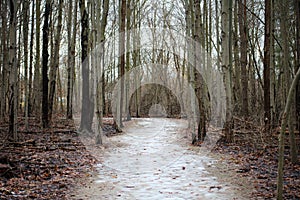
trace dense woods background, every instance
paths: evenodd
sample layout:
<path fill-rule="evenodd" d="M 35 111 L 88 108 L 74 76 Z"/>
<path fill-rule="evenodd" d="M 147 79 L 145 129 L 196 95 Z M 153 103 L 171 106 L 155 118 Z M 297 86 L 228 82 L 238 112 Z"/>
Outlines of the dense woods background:
<path fill-rule="evenodd" d="M 130 47 L 138 46 L 143 35 L 142 28 L 147 27 L 155 30 L 162 26 L 165 30 L 173 30 L 200 43 L 205 54 L 202 61 L 204 66 L 212 68 L 222 73 L 226 94 L 226 119 L 224 127 L 225 142 L 236 142 L 235 134 L 246 134 L 253 139 L 251 133 L 242 128 L 237 131 L 237 126 L 254 127 L 259 132 L 257 142 L 263 146 L 268 144 L 268 139 L 276 137 L 280 130 L 282 120 L 287 119 L 287 132 L 291 161 L 296 164 L 299 146 L 300 116 L 300 81 L 296 82 L 290 93 L 290 109 L 284 112 L 290 88 L 300 65 L 300 0 L 281 1 L 277 0 L 227 0 L 223 1 L 193 0 L 158 1 L 152 0 L 105 0 L 101 1 L 87 0 L 64 1 L 60 0 L 45 0 L 41 1 L 31 0 L 3 0 L 0 4 L 1 21 L 0 43 L 0 121 L 9 123 L 9 137 L 16 141 L 20 139 L 18 132 L 22 131 L 17 125 L 24 122 L 26 131 L 32 118 L 38 121 L 43 128 L 51 127 L 54 118 L 59 115 L 69 119 L 81 114 L 81 131 L 91 132 L 93 115 L 98 118 L 100 133 L 101 131 L 103 116 L 111 116 L 113 111 L 111 106 L 113 87 L 120 77 L 124 77 L 125 73 L 140 65 L 145 65 L 143 76 L 147 76 L 150 66 L 146 63 L 156 63 L 167 65 L 166 74 L 175 71 L 180 73 L 182 78 L 187 80 L 194 86 L 199 104 L 198 125 L 191 128 L 194 142 L 203 140 L 207 132 L 210 100 L 202 80 L 187 62 L 192 49 L 187 49 L 182 59 L 175 54 L 164 50 L 161 37 L 151 50 L 142 48 L 129 52 Z M 129 86 L 142 80 L 136 79 L 134 83 L 123 80 L 120 90 L 116 128 L 121 131 L 123 119 L 133 117 L 145 117 L 152 105 L 160 103 L 164 105 L 167 117 L 179 117 L 185 114 L 179 105 L 182 99 L 174 99 L 171 92 L 159 86 L 152 85 L 139 88 L 132 96 L 128 96 Z M 113 57 L 117 53 L 108 55 L 103 42 L 117 33 L 132 30 L 132 35 L 127 32 L 111 43 L 120 54 L 107 68 L 94 64 L 109 56 Z M 93 56 L 86 64 L 86 59 L 100 43 L 102 51 L 99 55 L 99 60 L 93 60 Z M 101 132 L 96 141 L 101 144 Z"/>

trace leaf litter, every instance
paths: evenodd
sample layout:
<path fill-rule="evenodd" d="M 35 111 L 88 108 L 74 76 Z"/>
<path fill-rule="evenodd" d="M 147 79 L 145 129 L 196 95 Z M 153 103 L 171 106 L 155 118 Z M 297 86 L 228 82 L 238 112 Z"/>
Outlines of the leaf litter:
<path fill-rule="evenodd" d="M 90 176 L 89 172 L 93 171 L 93 166 L 96 162 L 95 158 L 90 155 L 78 138 L 73 121 L 63 119 L 58 117 L 53 123 L 52 127 L 48 129 L 42 130 L 35 119 L 30 119 L 30 128 L 27 132 L 22 125 L 19 128 L 20 138 L 18 142 L 14 142 L 7 137 L 7 126 L 3 125 L 0 133 L 2 138 L 8 138 L 1 143 L 0 165 L 0 199 L 69 199 L 70 190 L 77 184 L 77 180 L 85 176 Z"/>

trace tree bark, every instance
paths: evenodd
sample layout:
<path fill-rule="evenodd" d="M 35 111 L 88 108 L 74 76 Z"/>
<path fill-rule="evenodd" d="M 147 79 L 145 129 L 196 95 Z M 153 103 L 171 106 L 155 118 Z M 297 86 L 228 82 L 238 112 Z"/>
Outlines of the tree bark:
<path fill-rule="evenodd" d="M 50 8 L 50 0 L 46 0 L 45 11 L 44 16 L 43 35 L 43 39 L 42 58 L 42 92 L 43 90 L 42 99 L 42 122 L 43 128 L 48 128 L 49 126 L 48 106 L 48 60 L 49 55 L 48 51 L 49 31 L 49 25 L 48 20 L 49 22 Z"/>
<path fill-rule="evenodd" d="M 203 142 L 206 135 L 206 126 L 205 122 L 206 118 L 206 112 L 204 108 L 204 100 L 205 92 L 204 88 L 205 88 L 203 81 L 205 81 L 201 78 L 201 74 L 199 74 L 198 70 L 195 70 L 193 75 L 194 81 L 194 87 L 196 96 L 197 96 L 199 112 L 198 121 L 198 141 L 199 141 Z M 194 39 L 196 43 L 195 48 L 195 65 L 194 67 L 196 68 L 201 65 L 205 65 L 205 52 L 200 48 L 205 47 L 204 34 L 201 17 L 200 2 L 200 0 L 194 0 L 195 22 L 194 20 L 195 26 Z M 203 60 L 200 59 L 202 56 Z"/>
<path fill-rule="evenodd" d="M 29 72 L 28 89 L 28 98 L 29 96 L 28 103 L 28 115 L 30 116 L 32 113 L 32 96 L 33 98 L 32 92 L 33 86 L 32 88 L 33 76 L 33 50 L 34 32 L 34 15 L 35 11 L 34 10 L 35 6 L 35 2 L 34 0 L 32 1 L 31 18 L 31 26 L 30 43 L 30 47 L 29 64 Z"/>
<path fill-rule="evenodd" d="M 300 67 L 300 0 L 294 0 L 295 2 L 296 23 L 296 56 L 296 72 Z M 299 132 L 300 130 L 300 100 L 299 102 L 300 96 L 300 80 L 297 84 L 296 89 L 296 94 L 295 98 L 296 106 L 296 121 L 297 123 L 296 128 Z"/>
<path fill-rule="evenodd" d="M 134 104 L 135 116 L 138 117 L 139 117 L 139 108 L 140 110 L 139 104 L 140 88 L 137 86 L 139 86 L 140 74 L 139 68 L 138 67 L 137 69 L 140 50 L 140 49 L 133 51 L 132 59 L 133 65 L 132 67 L 136 69 L 135 71 L 134 69 L 134 80 L 135 88 L 137 88 L 136 92 L 134 94 Z M 135 6 L 133 12 L 134 12 L 133 19 L 134 30 L 133 34 L 133 38 L 135 38 L 133 42 L 133 49 L 136 49 L 139 41 L 139 32 L 138 30 L 140 21 L 138 21 L 139 16 L 139 12 L 137 10 Z"/>
<path fill-rule="evenodd" d="M 88 14 L 85 5 L 85 0 L 79 0 L 79 4 L 81 16 L 81 45 L 82 51 L 81 49 L 82 57 L 81 55 L 82 69 L 82 105 L 81 118 L 80 131 L 90 133 L 92 133 L 92 123 L 91 112 L 93 112 L 94 111 L 90 108 L 94 108 L 93 107 L 90 95 L 90 85 L 89 81 L 90 77 L 89 70 L 88 53 L 89 29 Z"/>
<path fill-rule="evenodd" d="M 195 96 L 195 75 L 194 66 L 196 66 L 195 60 L 196 62 L 194 51 L 195 53 L 195 43 L 190 41 L 187 41 L 187 48 L 188 78 L 189 84 L 191 88 L 188 94 L 189 95 L 188 99 L 190 107 L 189 108 L 189 127 L 191 130 L 192 140 L 192 144 L 193 144 L 197 141 L 196 128 L 195 130 L 196 120 L 196 110 L 195 103 L 196 105 Z M 186 23 L 186 36 L 187 38 L 192 37 L 196 38 L 194 36 L 195 32 L 195 23 L 194 0 L 188 0 L 190 1 L 186 1 L 185 7 Z M 197 37 L 199 37 L 199 35 L 195 35 Z M 193 59 L 192 55 L 194 55 Z"/>
<path fill-rule="evenodd" d="M 70 29 L 71 31 L 72 29 L 72 35 L 70 30 L 70 47 L 69 45 L 70 51 L 68 57 L 68 66 L 69 64 L 68 71 L 68 75 L 67 101 L 67 117 L 68 119 L 72 119 L 73 117 L 73 99 L 74 93 L 75 73 L 75 48 L 76 42 L 77 22 L 77 14 L 78 8 L 77 3 L 78 5 L 78 0 L 75 0 L 74 7 L 74 12 L 73 23 L 71 23 L 73 26 L 73 31 L 71 26 Z"/>
<path fill-rule="evenodd" d="M 16 1 L 14 0 L 10 0 L 9 3 L 10 16 L 9 23 L 10 26 L 9 31 L 9 64 L 11 72 L 10 75 L 10 99 L 9 108 L 10 112 L 9 125 L 9 131 L 15 141 L 18 140 L 17 126 L 18 106 L 18 90 L 17 86 L 18 86 L 17 82 L 18 78 L 17 59 L 16 41 L 17 15 L 17 8 L 18 6 Z"/>
<path fill-rule="evenodd" d="M 263 72 L 264 82 L 264 115 L 265 127 L 267 131 L 269 130 L 270 126 L 271 117 L 270 108 L 270 47 L 271 27 L 271 0 L 265 0 L 265 26 L 264 30 L 265 34 L 264 45 L 264 58 L 263 62 L 264 68 Z"/>
<path fill-rule="evenodd" d="M 120 95 L 119 102 L 119 120 L 118 118 L 119 124 L 119 128 L 122 128 L 123 126 L 122 117 L 123 113 L 123 109 L 124 89 L 124 82 L 125 76 L 124 78 L 125 70 L 125 28 L 126 22 L 125 24 L 126 16 L 126 0 L 120 0 L 120 29 L 119 33 L 120 38 L 119 39 L 119 53 L 120 59 L 119 63 L 120 67 L 120 73 L 119 77 L 120 81 L 120 92 L 119 97 Z"/>
<path fill-rule="evenodd" d="M 130 21 L 131 15 L 131 0 L 128 0 L 127 3 L 127 7 L 126 12 L 127 10 L 126 17 L 126 27 L 127 31 L 126 40 L 126 77 L 126 85 L 125 106 L 126 116 L 128 121 L 132 119 L 131 118 L 129 106 L 129 89 L 130 85 L 129 79 L 130 61 L 130 33 L 131 19 Z"/>
<path fill-rule="evenodd" d="M 248 47 L 247 36 L 248 29 L 247 31 L 247 19 L 246 4 L 246 0 L 240 0 L 238 1 L 239 7 L 239 31 L 241 40 L 240 49 L 241 55 L 240 60 L 241 68 L 241 72 L 242 92 L 243 90 L 242 99 L 242 107 L 241 112 L 242 110 L 242 116 L 247 117 L 248 115 L 248 79 L 247 60 L 247 51 Z"/>
<path fill-rule="evenodd" d="M 231 97 L 232 99 L 231 82 L 231 69 L 230 56 L 232 49 L 230 45 L 229 46 L 231 38 L 230 36 L 229 38 L 230 28 L 230 23 L 231 19 L 229 16 L 231 1 L 233 0 L 226 0 L 222 1 L 222 62 L 223 76 L 225 88 L 226 96 L 226 120 L 224 125 L 225 137 L 225 138 L 227 142 L 232 142 L 233 138 L 232 131 L 232 102 Z"/>
<path fill-rule="evenodd" d="M 61 36 L 62 20 L 62 16 L 63 0 L 59 0 L 58 20 L 57 29 L 56 36 L 55 34 L 54 54 L 52 62 L 53 65 L 51 66 L 50 73 L 50 81 L 49 100 L 49 121 L 51 121 L 52 117 L 53 110 L 54 94 L 55 96 L 57 77 L 57 73 L 59 65 L 59 58 L 60 40 Z"/>
<path fill-rule="evenodd" d="M 215 0 L 215 4 L 216 20 L 216 24 L 215 28 L 216 32 L 216 43 L 217 59 L 217 67 L 220 71 L 221 68 L 220 63 L 220 42 L 219 21 L 220 21 L 219 18 L 219 0 Z"/>
<path fill-rule="evenodd" d="M 35 42 L 36 42 L 35 48 L 36 52 L 35 59 L 34 76 L 33 85 L 34 88 L 33 97 L 32 103 L 33 107 L 33 112 L 34 112 L 36 116 L 40 116 L 41 109 L 40 111 L 41 105 L 41 99 L 40 97 L 42 93 L 41 92 L 42 87 L 41 86 L 41 79 L 40 64 L 41 66 L 40 59 L 40 1 L 37 0 L 36 3 L 36 38 Z"/>
<path fill-rule="evenodd" d="M 241 114 L 242 106 L 242 101 L 243 93 L 241 85 L 241 68 L 240 59 L 239 36 L 238 38 L 239 33 L 239 29 L 238 22 L 239 17 L 238 10 L 239 12 L 238 5 L 239 5 L 238 1 L 236 1 L 234 11 L 234 19 L 233 17 L 234 22 L 233 41 L 234 61 L 234 65 L 233 78 L 234 82 L 233 87 L 233 94 L 234 108 L 233 108 L 236 113 Z"/>
<path fill-rule="evenodd" d="M 24 108 L 25 122 L 25 130 L 28 130 L 28 116 L 29 112 L 28 103 L 30 96 L 29 98 L 28 83 L 28 39 L 29 25 L 28 27 L 29 21 L 29 2 L 28 0 L 24 0 L 23 3 L 23 35 L 24 61 L 24 94 L 25 100 L 24 104 L 25 104 Z"/>
<path fill-rule="evenodd" d="M 275 12 L 277 12 L 273 9 L 275 8 L 274 4 L 274 0 L 271 0 L 271 20 L 270 28 L 271 32 L 270 43 L 270 108 L 271 120 L 270 124 L 273 126 L 274 124 L 278 124 L 274 121 L 276 121 L 276 95 L 275 97 L 276 91 L 275 92 L 276 87 L 276 81 L 275 64 L 275 60 L 274 41 L 274 36 L 273 38 L 274 33 L 275 19 L 274 20 Z"/>
<path fill-rule="evenodd" d="M 68 51 L 67 70 L 67 110 L 66 117 L 67 119 L 71 119 L 73 118 L 72 107 L 72 92 L 71 90 L 73 81 L 72 78 L 72 68 L 74 68 L 75 67 L 71 65 L 72 53 L 71 48 L 72 38 L 72 34 L 71 29 L 72 31 L 72 25 L 75 26 L 76 26 L 76 24 L 72 24 L 72 17 L 73 5 L 73 1 L 69 1 L 68 11 L 67 20 L 67 33 Z M 77 15 L 77 13 L 74 13 L 74 15 Z M 75 6 L 76 7 L 77 7 L 76 3 Z"/>
<path fill-rule="evenodd" d="M 102 137 L 103 119 L 102 121 L 103 115 L 103 103 L 104 99 L 103 98 L 103 93 L 106 91 L 103 91 L 104 79 L 104 54 L 105 50 L 104 47 L 105 35 L 105 31 L 107 23 L 107 19 L 109 7 L 109 0 L 103 0 L 102 9 L 103 12 L 100 24 L 100 26 L 98 26 L 99 37 L 100 41 L 100 51 L 99 59 L 101 64 L 97 64 L 96 69 L 96 74 L 98 75 L 96 78 L 96 113 L 98 125 L 98 132 L 96 136 L 96 144 L 102 144 Z M 98 19 L 100 19 L 100 14 L 98 10 Z"/>
<path fill-rule="evenodd" d="M 2 36 L 1 38 L 1 42 L 3 54 L 2 71 L 1 81 L 2 83 L 0 96 L 1 98 L 0 118 L 0 119 L 4 119 L 5 115 L 6 115 L 7 101 L 6 93 L 8 88 L 7 87 L 7 77 L 9 64 L 8 61 L 8 49 L 7 30 L 7 9 L 6 1 L 4 1 L 2 5 L 1 14 L 1 20 L 2 24 L 1 31 Z"/>

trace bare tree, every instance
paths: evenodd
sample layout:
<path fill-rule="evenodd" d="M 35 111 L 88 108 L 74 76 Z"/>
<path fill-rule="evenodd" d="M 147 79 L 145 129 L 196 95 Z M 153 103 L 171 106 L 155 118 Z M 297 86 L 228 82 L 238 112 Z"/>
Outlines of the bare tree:
<path fill-rule="evenodd" d="M 106 92 L 102 89 L 104 82 L 104 66 L 102 66 L 104 62 L 104 51 L 105 51 L 104 47 L 105 35 L 105 31 L 107 23 L 107 19 L 109 8 L 109 0 L 103 0 L 102 9 L 102 16 L 100 26 L 98 26 L 99 35 L 100 43 L 100 63 L 102 64 L 96 64 L 96 75 L 97 73 L 96 82 L 96 112 L 98 124 L 98 131 L 99 131 L 96 136 L 96 144 L 102 144 L 102 131 L 103 125 L 102 121 L 103 113 L 103 101 L 104 101 L 102 92 Z M 100 18 L 100 14 L 98 11 L 98 19 Z M 101 75 L 99 78 L 99 74 Z"/>
<path fill-rule="evenodd" d="M 130 32 L 131 26 L 131 0 L 127 0 L 126 17 L 126 31 L 127 29 L 126 36 L 126 73 L 126 77 L 124 77 L 126 82 L 124 83 L 126 84 L 125 89 L 125 106 L 126 116 L 127 120 L 131 120 L 131 118 L 129 106 L 129 86 L 130 88 L 129 82 L 130 84 L 129 79 L 130 61 L 130 51 L 129 53 L 130 48 L 130 44 L 131 30 Z"/>
<path fill-rule="evenodd" d="M 23 0 L 23 34 L 24 60 L 24 84 L 25 96 L 24 94 L 25 100 L 25 106 L 24 110 L 25 114 L 25 129 L 28 130 L 28 116 L 29 112 L 28 105 L 29 98 L 28 83 L 28 39 L 29 25 L 28 27 L 29 21 L 29 1 L 25 0 L 24 2 Z"/>
<path fill-rule="evenodd" d="M 49 55 L 48 51 L 49 31 L 49 25 L 50 5 L 50 0 L 46 0 L 45 10 L 44 15 L 43 36 L 43 40 L 42 57 L 42 89 L 43 93 L 42 98 L 42 122 L 43 128 L 45 128 L 49 127 L 49 123 L 48 108 L 49 110 L 48 103 L 48 60 Z"/>
<path fill-rule="evenodd" d="M 17 128 L 18 105 L 18 87 L 17 89 L 18 83 L 17 85 L 18 77 L 17 52 L 16 43 L 17 15 L 17 10 L 18 6 L 17 1 L 13 0 L 10 0 L 9 3 L 10 16 L 9 21 L 9 67 L 11 72 L 10 75 L 10 90 L 9 111 L 10 111 L 9 130 L 10 134 L 12 134 L 13 139 L 16 140 L 18 139 Z"/>
<path fill-rule="evenodd" d="M 243 1 L 241 0 L 238 1 L 239 17 L 239 32 L 241 40 L 240 49 L 241 55 L 240 59 L 241 67 L 241 73 L 242 89 L 243 93 L 242 98 L 242 115 L 245 117 L 249 116 L 248 115 L 248 79 L 247 60 L 247 56 L 248 42 L 247 37 L 248 33 L 247 26 L 247 19 L 246 4 L 246 0 Z"/>
<path fill-rule="evenodd" d="M 264 77 L 264 115 L 265 125 L 267 130 L 269 129 L 271 116 L 270 109 L 270 47 L 271 27 L 271 0 L 265 0 L 265 30 L 264 49 L 264 69 L 263 73 Z"/>
<path fill-rule="evenodd" d="M 61 36 L 62 22 L 62 14 L 63 4 L 63 0 L 59 0 L 58 9 L 58 20 L 57 29 L 54 41 L 54 50 L 53 54 L 52 61 L 51 60 L 52 65 L 50 69 L 50 79 L 49 98 L 49 120 L 51 121 L 53 109 L 54 97 L 56 88 L 57 70 L 58 72 L 59 62 L 59 53 Z"/>
<path fill-rule="evenodd" d="M 300 67 L 300 0 L 294 0 L 295 4 L 296 21 L 296 58 L 296 72 Z M 299 102 L 300 96 L 300 80 L 297 84 L 295 97 L 296 107 L 296 115 L 297 127 L 296 127 L 299 132 L 300 130 L 300 100 Z"/>
<path fill-rule="evenodd" d="M 72 24 L 73 5 L 73 1 L 69 1 L 68 11 L 67 18 L 67 33 L 68 51 L 67 70 L 68 75 L 67 82 L 67 115 L 66 113 L 67 119 L 72 119 L 73 115 L 72 110 L 72 98 L 73 88 L 72 90 L 73 84 L 72 75 L 72 69 L 75 67 L 71 65 L 72 53 L 71 48 L 72 38 L 72 34 L 71 29 L 72 31 L 72 25 L 75 26 L 76 26 L 76 24 Z M 74 17 L 77 16 L 77 13 L 74 13 Z M 77 7 L 76 3 L 74 7 L 77 8 Z"/>
<path fill-rule="evenodd" d="M 0 118 L 0 119 L 4 119 L 5 115 L 6 115 L 7 101 L 6 93 L 8 88 L 7 81 L 8 67 L 9 69 L 8 62 L 8 53 L 9 49 L 8 49 L 7 30 L 7 6 L 6 2 L 8 1 L 3 1 L 5 2 L 1 3 L 1 23 L 2 21 L 1 32 L 2 35 L 1 40 L 1 45 L 3 56 L 2 68 L 1 81 L 2 82 L 1 87 L 1 91 L 0 95 L 1 99 Z"/>
<path fill-rule="evenodd" d="M 117 111 L 117 119 L 116 119 L 118 123 L 114 122 L 115 129 L 119 132 L 120 132 L 123 125 L 122 119 L 123 113 L 123 109 L 124 89 L 124 84 L 125 64 L 125 38 L 126 12 L 126 0 L 119 0 L 119 11 L 120 9 L 119 22 L 120 25 L 119 30 L 119 76 L 120 82 L 119 89 L 120 89 L 117 95 L 118 97 L 117 96 L 118 105 L 116 109 Z"/>
<path fill-rule="evenodd" d="M 229 34 L 231 30 L 230 23 L 231 20 L 229 12 L 231 12 L 230 8 L 232 4 L 232 0 L 225 0 L 223 1 L 222 2 L 222 30 L 221 34 L 222 36 L 222 66 L 224 77 L 224 82 L 226 94 L 226 121 L 224 126 L 225 130 L 226 140 L 228 142 L 232 142 L 233 137 L 232 134 L 232 105 L 231 76 L 231 69 L 230 56 L 232 49 L 230 45 L 231 44 Z"/>
<path fill-rule="evenodd" d="M 194 75 L 192 75 L 195 82 L 194 85 L 195 92 L 197 97 L 199 110 L 198 123 L 198 140 L 203 142 L 206 135 L 206 112 L 204 108 L 205 106 L 205 97 L 206 89 L 205 84 L 203 79 L 197 70 L 194 70 Z M 197 68 L 201 65 L 205 65 L 205 54 L 204 50 L 200 49 L 205 45 L 203 27 L 201 28 L 202 25 L 200 5 L 200 0 L 194 0 L 195 23 L 194 28 L 195 26 L 194 39 L 196 43 L 195 47 L 195 68 Z M 202 57 L 201 64 L 200 61 L 200 57 Z"/>
<path fill-rule="evenodd" d="M 76 40 L 77 20 L 77 14 L 78 8 L 77 3 L 78 5 L 78 0 L 76 0 L 73 6 L 72 1 L 69 2 L 68 19 L 67 29 L 68 31 L 68 66 L 67 70 L 68 70 L 67 91 L 67 117 L 68 119 L 72 119 L 73 115 L 73 94 L 75 78 L 75 50 Z M 75 7 L 74 8 L 74 12 L 71 11 L 73 11 L 72 7 Z M 72 17 L 72 13 L 74 14 L 73 19 Z"/>
<path fill-rule="evenodd" d="M 35 31 L 34 30 L 34 26 L 35 6 L 35 1 L 32 1 L 31 16 L 31 26 L 30 41 L 30 45 L 29 62 L 29 72 L 28 89 L 28 98 L 29 96 L 28 103 L 28 115 L 32 115 L 32 108 L 33 86 L 33 58 L 34 54 L 33 51 L 34 39 L 34 35 Z"/>
<path fill-rule="evenodd" d="M 34 75 L 33 86 L 33 92 L 32 103 L 33 113 L 37 116 L 39 116 L 41 111 L 40 109 L 41 107 L 41 97 L 40 99 L 42 87 L 41 86 L 41 72 L 40 65 L 41 67 L 40 58 L 40 1 L 36 1 L 36 38 L 35 43 L 36 41 L 35 48 L 36 52 L 35 59 Z"/>
<path fill-rule="evenodd" d="M 90 91 L 90 87 L 89 78 L 90 80 L 89 68 L 88 55 L 89 29 L 88 14 L 85 5 L 85 0 L 81 0 L 79 1 L 79 5 L 81 16 L 81 45 L 82 51 L 81 49 L 82 56 L 81 54 L 82 68 L 82 105 L 81 120 L 80 129 L 82 132 L 86 132 L 91 133 L 92 131 L 92 119 L 93 115 L 90 114 L 93 113 L 93 104 L 92 106 L 93 101 L 91 100 Z"/>

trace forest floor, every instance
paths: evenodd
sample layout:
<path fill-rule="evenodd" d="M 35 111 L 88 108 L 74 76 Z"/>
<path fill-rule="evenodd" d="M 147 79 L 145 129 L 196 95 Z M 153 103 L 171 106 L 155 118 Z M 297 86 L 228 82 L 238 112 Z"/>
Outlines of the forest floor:
<path fill-rule="evenodd" d="M 66 120 L 59 116 L 56 116 L 51 128 L 42 130 L 39 123 L 34 119 L 30 119 L 30 126 L 28 130 L 24 129 L 23 119 L 20 119 L 19 126 L 19 142 L 13 142 L 8 136 L 8 123 L 1 123 L 0 136 L 1 140 L 0 147 L 0 199 L 69 199 L 69 191 L 77 184 L 77 180 L 89 175 L 96 161 L 89 153 L 79 139 L 78 135 L 74 127 L 74 122 L 71 120 Z"/>
<path fill-rule="evenodd" d="M 201 151 L 199 147 L 190 145 L 189 136 L 184 129 L 184 121 L 177 119 L 154 125 L 148 120 L 127 122 L 123 133 L 117 134 L 113 131 L 110 120 L 105 121 L 104 135 L 104 146 L 95 146 L 92 139 L 83 137 L 77 132 L 73 121 L 65 120 L 61 117 L 57 117 L 51 129 L 41 130 L 33 118 L 30 122 L 30 128 L 26 132 L 20 118 L 20 142 L 12 142 L 7 136 L 8 126 L 3 122 L 0 127 L 0 135 L 2 139 L 0 145 L 0 199 L 142 199 L 167 199 L 268 199 L 275 199 L 277 168 L 277 141 L 272 141 L 270 145 L 259 148 L 251 142 L 236 141 L 234 145 L 230 145 L 220 142 L 215 146 L 212 152 Z M 291 164 L 289 159 L 285 159 L 285 199 L 300 199 L 300 166 Z"/>
<path fill-rule="evenodd" d="M 238 137 L 245 137 L 243 140 L 228 144 L 222 141 L 219 142 L 212 152 L 213 153 L 218 153 L 221 157 L 226 156 L 227 160 L 226 162 L 230 165 L 234 165 L 238 166 L 237 172 L 239 177 L 249 177 L 251 181 L 249 182 L 256 188 L 252 194 L 252 199 L 276 199 L 277 174 L 278 164 L 278 132 L 274 132 L 273 134 L 265 138 L 261 146 L 257 145 L 262 142 L 248 140 L 245 135 Z M 298 164 L 291 164 L 288 142 L 288 134 L 285 138 L 286 141 L 284 167 L 284 199 L 300 199 L 300 157 L 298 156 Z M 255 134 L 253 130 L 249 132 L 250 136 Z M 300 155 L 299 151 L 298 155 Z"/>

